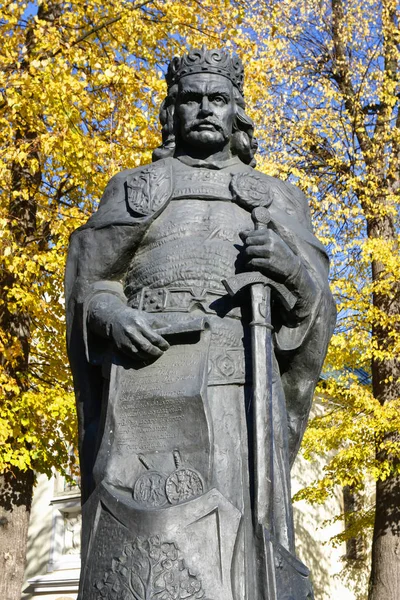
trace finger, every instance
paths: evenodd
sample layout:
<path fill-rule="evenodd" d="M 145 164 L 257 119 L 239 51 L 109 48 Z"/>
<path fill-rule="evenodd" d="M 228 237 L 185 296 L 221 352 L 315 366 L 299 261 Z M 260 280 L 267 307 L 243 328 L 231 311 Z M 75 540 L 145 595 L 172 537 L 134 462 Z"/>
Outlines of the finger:
<path fill-rule="evenodd" d="M 135 317 L 133 326 L 131 331 L 137 330 L 146 338 L 155 345 L 164 350 L 169 348 L 168 342 L 157 333 L 153 329 L 149 323 L 146 317 L 140 316 Z"/>
<path fill-rule="evenodd" d="M 259 245 L 264 244 L 270 240 L 272 240 L 276 235 L 275 233 L 268 230 L 262 231 L 254 231 L 249 234 L 246 239 L 246 245 Z"/>
<path fill-rule="evenodd" d="M 269 271 L 270 267 L 270 261 L 264 258 L 253 258 L 248 262 L 248 266 L 253 269 L 259 270 L 259 269 L 267 271 Z"/>
<path fill-rule="evenodd" d="M 261 258 L 253 258 L 248 264 L 249 269 L 260 271 L 278 283 L 285 283 L 287 277 L 283 273 L 279 271 L 274 268 L 270 260 Z"/>
<path fill-rule="evenodd" d="M 239 233 L 239 237 L 244 243 L 247 237 L 253 230 L 249 229 L 247 229 L 240 232 Z"/>
<path fill-rule="evenodd" d="M 127 342 L 126 344 L 119 348 L 124 354 L 126 354 L 132 358 L 139 360 L 148 361 L 149 358 L 154 359 L 159 358 L 163 354 L 160 350 L 158 354 L 151 354 L 140 349 L 135 347 L 134 345 Z"/>
<path fill-rule="evenodd" d="M 278 235 L 280 238 L 281 236 L 280 229 L 275 222 L 276 221 L 271 220 L 268 225 L 268 229 L 272 231 Z"/>
<path fill-rule="evenodd" d="M 139 349 L 130 341 L 128 337 L 125 338 L 125 339 L 118 344 L 117 345 L 118 350 L 129 356 L 137 359 L 138 358 L 142 358 L 142 355 Z"/>
<path fill-rule="evenodd" d="M 131 355 L 133 354 L 137 354 L 138 350 L 129 340 L 130 339 L 126 338 L 123 340 L 119 340 L 116 344 L 116 348 L 117 346 L 118 350 L 122 351 L 127 354 Z"/>
<path fill-rule="evenodd" d="M 170 346 L 168 342 L 160 335 L 150 327 L 146 322 L 142 324 L 138 324 L 138 328 L 141 334 L 149 341 L 154 345 L 158 347 L 163 350 L 167 350 Z"/>
<path fill-rule="evenodd" d="M 138 330 L 134 330 L 129 328 L 126 329 L 127 336 L 131 339 L 135 346 L 139 351 L 142 350 L 146 354 L 156 357 L 162 356 L 163 352 L 161 349 L 154 345 L 145 337 Z"/>
<path fill-rule="evenodd" d="M 149 320 L 149 324 L 153 330 L 156 329 L 166 328 L 166 323 L 162 320 L 155 317 L 153 317 L 150 315 L 148 315 L 148 319 L 150 319 L 152 320 Z"/>
<path fill-rule="evenodd" d="M 272 248 L 268 245 L 262 244 L 264 245 L 257 246 L 253 246 L 253 245 L 246 247 L 245 251 L 245 255 L 249 257 L 251 257 L 270 258 L 273 253 L 273 252 Z"/>

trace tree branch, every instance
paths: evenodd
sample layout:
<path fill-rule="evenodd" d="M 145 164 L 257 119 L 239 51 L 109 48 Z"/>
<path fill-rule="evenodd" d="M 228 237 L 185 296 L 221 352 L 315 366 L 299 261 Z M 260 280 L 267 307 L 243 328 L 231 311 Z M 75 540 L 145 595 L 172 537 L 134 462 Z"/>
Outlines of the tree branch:
<path fill-rule="evenodd" d="M 120 12 L 117 16 L 110 19 L 92 28 L 92 29 L 81 36 L 70 45 L 70 47 L 73 47 L 84 41 L 89 37 L 100 31 L 105 28 L 119 21 L 123 17 L 123 12 Z M 138 10 L 154 1 L 152 0 L 146 0 L 136 5 L 132 5 L 128 8 L 131 10 Z M 60 48 L 51 55 L 54 57 L 60 53 L 62 49 Z"/>
<path fill-rule="evenodd" d="M 363 111 L 358 101 L 358 98 L 352 84 L 350 72 L 350 67 L 346 51 L 346 47 L 343 41 L 343 32 L 345 20 L 343 4 L 342 0 L 331 0 L 333 20 L 332 25 L 332 39 L 334 47 L 333 68 L 333 77 L 337 84 L 343 96 L 346 109 L 353 121 L 354 131 L 366 162 L 371 162 L 371 157 L 369 154 L 372 144 L 365 127 L 364 116 Z"/>
<path fill-rule="evenodd" d="M 398 65 L 396 37 L 395 32 L 397 29 L 395 21 L 396 16 L 396 12 L 391 2 L 387 0 L 383 0 L 382 5 L 383 39 L 384 75 L 384 81 L 383 86 L 390 89 L 382 90 L 388 94 L 393 94 L 392 86 L 395 89 L 398 77 Z M 384 99 L 380 104 L 377 111 L 377 119 L 374 131 L 374 138 L 380 138 L 390 121 L 393 108 L 392 104 Z"/>

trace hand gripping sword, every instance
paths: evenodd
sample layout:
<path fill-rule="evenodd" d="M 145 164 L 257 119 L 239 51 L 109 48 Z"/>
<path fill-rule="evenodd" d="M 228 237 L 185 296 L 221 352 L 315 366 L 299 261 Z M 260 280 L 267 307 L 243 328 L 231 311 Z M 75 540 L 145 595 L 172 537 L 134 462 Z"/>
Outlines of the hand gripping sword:
<path fill-rule="evenodd" d="M 272 389 L 272 355 L 271 294 L 272 288 L 286 308 L 290 310 L 296 302 L 295 296 L 283 285 L 275 282 L 258 272 L 245 272 L 222 281 L 229 294 L 233 296 L 250 285 L 252 312 L 251 332 L 252 348 L 253 397 L 254 415 L 253 419 L 254 437 L 254 496 L 253 519 L 257 537 L 261 539 L 265 554 L 265 586 L 267 595 L 262 594 L 264 600 L 277 600 L 273 538 L 274 538 L 273 492 L 274 482 L 274 443 Z M 252 218 L 256 230 L 266 228 L 270 221 L 269 211 L 261 206 L 252 211 Z"/>

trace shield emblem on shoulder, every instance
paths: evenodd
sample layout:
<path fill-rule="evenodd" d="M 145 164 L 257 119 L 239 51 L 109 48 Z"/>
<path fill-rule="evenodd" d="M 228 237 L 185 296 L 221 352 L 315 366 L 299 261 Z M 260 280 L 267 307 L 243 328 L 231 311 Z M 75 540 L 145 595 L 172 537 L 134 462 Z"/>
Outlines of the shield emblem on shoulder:
<path fill-rule="evenodd" d="M 160 161 L 149 165 L 135 172 L 126 182 L 127 198 L 128 207 L 134 212 L 136 216 L 151 216 L 163 207 L 163 206 L 170 198 L 172 194 L 172 168 L 168 161 Z"/>

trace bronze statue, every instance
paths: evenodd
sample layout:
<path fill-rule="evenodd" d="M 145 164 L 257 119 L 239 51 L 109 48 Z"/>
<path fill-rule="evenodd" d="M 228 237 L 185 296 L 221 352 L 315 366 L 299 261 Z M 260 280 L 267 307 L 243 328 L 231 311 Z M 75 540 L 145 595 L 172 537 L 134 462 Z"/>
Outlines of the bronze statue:
<path fill-rule="evenodd" d="M 163 144 L 154 151 L 152 164 L 121 172 L 110 180 L 96 213 L 72 235 L 66 277 L 68 346 L 78 405 L 83 501 L 81 600 L 116 599 L 302 600 L 313 597 L 307 569 L 295 556 L 289 472 L 304 433 L 313 395 L 335 322 L 335 308 L 328 284 L 328 257 L 313 233 L 307 201 L 302 192 L 290 184 L 255 171 L 253 124 L 245 112 L 242 63 L 224 52 L 203 49 L 172 60 L 167 73 L 168 94 L 160 109 Z"/>

